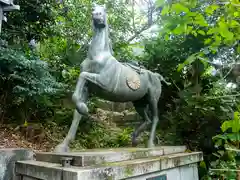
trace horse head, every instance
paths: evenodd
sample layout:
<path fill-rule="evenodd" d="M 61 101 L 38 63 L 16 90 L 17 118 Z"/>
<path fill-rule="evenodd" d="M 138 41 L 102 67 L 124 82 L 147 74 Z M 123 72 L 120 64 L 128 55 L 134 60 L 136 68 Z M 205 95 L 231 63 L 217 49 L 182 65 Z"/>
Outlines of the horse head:
<path fill-rule="evenodd" d="M 101 5 L 95 4 L 93 6 L 92 15 L 93 23 L 96 28 L 105 28 L 107 26 L 107 22 L 106 9 L 105 5 Z"/>

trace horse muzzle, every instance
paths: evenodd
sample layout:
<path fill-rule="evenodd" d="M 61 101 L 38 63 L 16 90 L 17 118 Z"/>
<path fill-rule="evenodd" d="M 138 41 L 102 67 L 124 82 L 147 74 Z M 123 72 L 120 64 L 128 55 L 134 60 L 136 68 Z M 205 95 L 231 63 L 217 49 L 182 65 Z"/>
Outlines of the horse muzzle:
<path fill-rule="evenodd" d="M 105 23 L 104 19 L 102 18 L 93 18 L 93 21 L 95 26 L 100 28 L 104 28 L 106 26 Z"/>

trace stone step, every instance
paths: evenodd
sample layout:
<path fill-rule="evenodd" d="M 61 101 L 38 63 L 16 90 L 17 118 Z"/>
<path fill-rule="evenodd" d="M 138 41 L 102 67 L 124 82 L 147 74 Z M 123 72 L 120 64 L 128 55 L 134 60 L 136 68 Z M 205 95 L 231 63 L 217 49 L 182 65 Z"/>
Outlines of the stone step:
<path fill-rule="evenodd" d="M 135 129 L 135 128 L 140 126 L 142 124 L 139 122 L 126 122 L 122 123 L 120 122 L 116 122 L 116 126 L 123 129 L 126 128 L 130 128 L 128 127 Z"/>
<path fill-rule="evenodd" d="M 185 151 L 187 147 L 183 146 L 161 146 L 163 147 L 147 148 L 124 148 L 106 149 L 102 149 L 83 151 L 74 152 L 66 153 L 42 152 L 36 153 L 36 159 L 37 161 L 41 161 L 53 163 L 61 163 L 61 160 L 63 157 L 72 158 L 71 164 L 74 166 L 87 166 L 105 163 L 116 162 L 124 161 L 129 160 L 159 156 L 176 153 L 180 153 Z"/>
<path fill-rule="evenodd" d="M 105 163 L 86 167 L 78 167 L 74 166 L 62 167 L 61 164 L 36 161 L 31 160 L 27 161 L 18 161 L 16 164 L 16 172 L 21 179 L 26 180 L 30 179 L 35 180 L 41 179 L 42 180 L 105 180 L 109 179 L 114 180 L 121 180 L 125 179 L 138 180 L 143 180 L 150 179 L 154 177 L 165 177 L 164 179 L 174 180 L 178 180 L 182 179 L 187 180 L 198 180 L 197 163 L 203 160 L 202 152 L 194 152 L 192 153 L 179 153 L 164 155 L 156 157 L 151 157 L 139 159 L 116 162 Z"/>
<path fill-rule="evenodd" d="M 95 107 L 98 108 L 109 111 L 120 112 L 127 110 L 132 109 L 134 108 L 131 102 L 121 103 L 116 102 L 112 102 L 100 99 L 96 99 L 94 102 Z"/>
<path fill-rule="evenodd" d="M 115 112 L 111 111 L 103 110 L 99 108 L 98 109 L 97 107 L 96 112 L 97 117 L 103 120 L 107 120 L 118 123 L 125 122 L 132 122 L 130 121 L 134 122 L 139 121 L 137 122 L 141 121 L 141 119 L 139 115 L 135 112 L 124 111 L 122 112 Z"/>

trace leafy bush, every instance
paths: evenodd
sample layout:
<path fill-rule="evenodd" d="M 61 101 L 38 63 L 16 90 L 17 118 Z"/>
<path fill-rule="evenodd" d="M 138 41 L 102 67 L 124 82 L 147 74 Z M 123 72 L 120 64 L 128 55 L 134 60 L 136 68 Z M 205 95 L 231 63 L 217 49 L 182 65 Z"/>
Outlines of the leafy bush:
<path fill-rule="evenodd" d="M 40 60 L 38 56 L 32 53 L 27 53 L 20 49 L 5 48 L 1 47 L 0 50 L 0 87 L 0 91 L 4 100 L 5 101 L 1 101 L 2 113 L 3 115 L 5 111 L 9 111 L 13 107 L 16 111 L 18 107 L 27 107 L 31 109 L 25 109 L 25 110 L 29 112 L 24 112 L 24 119 L 26 114 L 32 114 L 29 110 L 33 110 L 38 107 L 41 103 L 45 103 L 44 99 L 46 95 L 51 96 L 63 90 L 64 85 L 57 82 L 53 76 L 50 73 L 47 63 L 41 60 Z"/>
<path fill-rule="evenodd" d="M 237 177 L 237 170 L 239 166 L 239 155 L 240 133 L 240 115 L 239 111 L 236 111 L 232 120 L 228 120 L 224 122 L 221 126 L 222 133 L 213 137 L 213 140 L 217 149 L 218 149 L 216 153 L 213 153 L 214 156 L 216 156 L 216 160 L 211 162 L 210 171 L 209 169 L 209 174 L 204 177 L 206 179 L 212 178 L 229 179 L 236 179 Z"/>

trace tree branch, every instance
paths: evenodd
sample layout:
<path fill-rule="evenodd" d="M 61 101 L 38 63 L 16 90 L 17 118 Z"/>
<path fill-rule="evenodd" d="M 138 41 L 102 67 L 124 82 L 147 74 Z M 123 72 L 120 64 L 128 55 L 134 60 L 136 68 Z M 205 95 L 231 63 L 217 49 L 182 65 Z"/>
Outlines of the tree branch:
<path fill-rule="evenodd" d="M 135 34 L 127 40 L 128 43 L 132 41 L 133 40 L 144 31 L 148 29 L 148 27 L 149 29 L 148 24 L 147 24 L 143 26 L 139 31 L 135 32 Z"/>
<path fill-rule="evenodd" d="M 140 30 L 136 31 L 134 35 L 127 40 L 128 43 L 132 41 L 133 40 L 144 31 L 148 29 L 154 24 L 158 21 L 158 17 L 157 20 L 153 21 L 152 20 L 151 18 L 151 23 L 149 23 L 149 13 L 148 15 L 148 21 Z M 148 14 L 150 10 L 151 12 L 150 11 L 151 15 L 159 8 L 154 7 L 151 3 L 151 7 L 149 7 L 148 12 Z"/>

